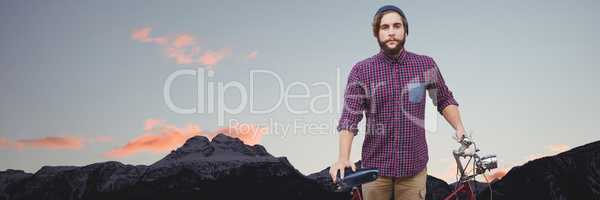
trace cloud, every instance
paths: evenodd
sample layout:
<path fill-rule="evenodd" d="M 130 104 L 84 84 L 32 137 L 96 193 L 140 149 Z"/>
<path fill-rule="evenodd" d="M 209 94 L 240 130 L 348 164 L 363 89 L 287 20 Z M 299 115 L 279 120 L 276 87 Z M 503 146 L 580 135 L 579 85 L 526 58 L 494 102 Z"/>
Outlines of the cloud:
<path fill-rule="evenodd" d="M 131 38 L 137 41 L 144 42 L 151 42 L 152 40 L 150 37 L 150 33 L 152 29 L 149 27 L 142 27 L 144 28 L 140 28 L 133 31 L 131 35 Z"/>
<path fill-rule="evenodd" d="M 74 137 L 66 136 L 68 137 L 47 136 L 49 137 L 26 139 L 21 139 L 13 141 L 5 138 L 0 138 L 0 147 L 4 148 L 19 149 L 40 149 L 57 150 L 64 149 L 73 150 L 80 149 L 85 145 L 82 139 L 78 137 Z"/>
<path fill-rule="evenodd" d="M 165 50 L 167 57 L 171 58 L 175 60 L 176 64 L 183 64 L 185 65 L 190 64 L 194 64 L 194 54 L 197 54 L 197 48 L 189 50 L 184 49 L 180 48 L 170 47 L 166 47 Z"/>
<path fill-rule="evenodd" d="M 173 42 L 173 47 L 176 48 L 182 48 L 196 44 L 196 38 L 193 36 L 189 34 L 181 34 L 177 36 L 176 36 Z"/>
<path fill-rule="evenodd" d="M 255 60 L 257 56 L 258 52 L 259 51 L 253 51 L 249 53 L 246 57 L 246 59 L 251 60 Z"/>
<path fill-rule="evenodd" d="M 164 47 L 167 57 L 174 59 L 177 64 L 194 64 L 194 57 L 199 53 L 199 47 L 195 45 L 197 39 L 193 36 L 189 34 L 181 34 L 176 36 L 173 40 L 172 44 L 168 47 Z"/>
<path fill-rule="evenodd" d="M 10 140 L 4 138 L 0 138 L 0 147 L 6 148 L 11 146 L 11 141 L 8 141 Z"/>
<path fill-rule="evenodd" d="M 132 30 L 131 37 L 135 41 L 146 43 L 158 44 L 163 50 L 167 57 L 174 60 L 176 64 L 185 65 L 191 65 L 196 64 L 205 65 L 210 68 L 212 68 L 230 54 L 231 50 L 228 48 L 223 48 L 217 51 L 211 50 L 207 50 L 201 51 L 198 42 L 198 38 L 190 34 L 186 33 L 177 34 L 174 36 L 156 36 L 154 37 L 151 35 L 152 27 L 143 27 Z"/>
<path fill-rule="evenodd" d="M 141 152 L 145 152 L 160 153 L 175 149 L 184 143 L 189 138 L 197 135 L 201 135 L 200 127 L 193 125 L 189 125 L 183 128 L 179 128 L 171 125 L 160 123 L 143 134 L 131 140 L 123 146 L 111 150 L 105 153 L 105 156 L 110 157 L 126 157 Z"/>
<path fill-rule="evenodd" d="M 161 45 L 166 45 L 168 42 L 168 38 L 164 37 L 151 37 L 150 34 L 151 30 L 152 32 L 152 28 L 148 27 L 141 27 L 143 28 L 136 29 L 132 32 L 131 37 L 134 40 L 144 43 L 153 43 Z"/>
<path fill-rule="evenodd" d="M 231 51 L 230 49 L 225 49 L 227 48 L 216 51 L 208 51 L 202 54 L 199 61 L 201 64 L 206 65 L 210 67 L 212 67 L 222 60 L 224 57 L 228 55 Z"/>
<path fill-rule="evenodd" d="M 176 126 L 159 119 L 147 119 L 144 124 L 144 133 L 141 135 L 131 140 L 124 145 L 113 149 L 103 154 L 107 157 L 115 157 L 119 158 L 134 155 L 141 152 L 160 153 L 168 152 L 177 148 L 184 144 L 186 140 L 192 137 L 199 135 L 207 137 L 210 141 L 217 133 L 222 133 L 232 137 L 238 138 L 246 144 L 251 145 L 258 144 L 263 136 L 266 132 L 266 128 L 260 128 L 252 124 L 237 124 L 230 126 L 232 127 L 221 128 L 214 132 L 204 131 L 200 129 L 199 125 L 189 124 L 182 128 Z"/>
<path fill-rule="evenodd" d="M 17 143 L 22 145 L 25 147 L 37 148 L 54 149 L 79 149 L 83 146 L 83 142 L 80 138 L 74 137 L 43 137 L 45 138 L 35 139 L 28 139 L 18 140 Z"/>

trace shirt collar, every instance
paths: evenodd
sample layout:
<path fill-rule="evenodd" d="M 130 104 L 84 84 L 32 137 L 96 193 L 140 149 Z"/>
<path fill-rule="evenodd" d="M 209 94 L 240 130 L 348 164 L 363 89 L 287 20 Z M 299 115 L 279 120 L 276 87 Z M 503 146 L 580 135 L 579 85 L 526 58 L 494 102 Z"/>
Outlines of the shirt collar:
<path fill-rule="evenodd" d="M 390 63 L 401 63 L 405 60 L 407 52 L 406 51 L 404 47 L 400 52 L 399 56 L 395 57 L 386 55 L 383 51 L 384 50 L 380 50 L 380 51 L 377 55 L 377 57 L 382 58 L 385 62 Z"/>

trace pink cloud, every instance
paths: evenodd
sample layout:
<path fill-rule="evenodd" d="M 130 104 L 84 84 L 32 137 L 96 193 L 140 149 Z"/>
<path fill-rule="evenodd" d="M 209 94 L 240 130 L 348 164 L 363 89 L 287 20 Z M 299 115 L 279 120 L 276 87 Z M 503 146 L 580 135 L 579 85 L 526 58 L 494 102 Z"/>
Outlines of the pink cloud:
<path fill-rule="evenodd" d="M 131 39 L 144 43 L 152 43 L 161 46 L 166 56 L 174 60 L 176 64 L 187 65 L 197 64 L 204 65 L 211 68 L 213 67 L 230 54 L 230 48 L 224 48 L 216 51 L 208 50 L 201 52 L 197 37 L 190 34 L 184 33 L 173 36 L 151 36 L 152 27 L 143 27 L 132 30 Z"/>
<path fill-rule="evenodd" d="M 131 37 L 134 40 L 147 43 L 147 42 L 151 42 L 152 40 L 150 36 L 150 31 L 151 33 L 152 28 L 148 27 L 144 27 L 142 28 L 136 29 L 132 32 Z"/>
<path fill-rule="evenodd" d="M 176 48 L 182 48 L 188 46 L 197 44 L 196 43 L 196 38 L 188 34 L 181 34 L 177 36 L 176 36 L 173 42 L 173 47 Z"/>
<path fill-rule="evenodd" d="M 104 155 L 108 157 L 124 157 L 145 151 L 155 153 L 162 153 L 176 148 L 183 144 L 188 138 L 201 134 L 199 127 L 193 125 L 189 125 L 183 128 L 179 128 L 167 125 L 159 127 L 158 132 L 145 133 L 133 139 L 123 146 L 111 150 Z"/>
<path fill-rule="evenodd" d="M 168 58 L 173 58 L 177 64 L 193 64 L 194 62 L 194 56 L 197 52 L 197 47 L 196 49 L 192 49 L 191 52 L 187 52 L 187 50 L 186 49 L 171 47 L 167 47 L 165 50 Z"/>
<path fill-rule="evenodd" d="M 86 144 L 95 143 L 103 143 L 110 142 L 114 139 L 110 136 L 101 135 L 101 136 L 90 137 L 86 138 L 69 136 L 50 136 L 39 138 L 24 139 L 12 140 L 5 138 L 0 138 L 0 148 L 5 148 L 21 150 L 24 149 L 35 149 L 58 150 L 78 150 L 83 148 Z"/>
<path fill-rule="evenodd" d="M 0 147 L 4 148 L 21 149 L 25 149 L 29 148 L 36 149 L 46 149 L 53 150 L 66 149 L 73 150 L 82 148 L 84 143 L 82 139 L 77 137 L 64 137 L 48 136 L 48 137 L 28 139 L 21 139 L 14 141 L 4 138 L 0 138 Z"/>
<path fill-rule="evenodd" d="M 143 28 L 134 29 L 131 35 L 132 40 L 138 41 L 144 43 L 152 43 L 162 45 L 166 45 L 168 42 L 168 38 L 164 37 L 151 37 L 150 33 L 153 29 L 150 27 L 141 27 Z"/>
<path fill-rule="evenodd" d="M 249 53 L 246 57 L 248 60 L 255 60 L 257 56 L 258 52 L 259 51 L 253 51 Z"/>
<path fill-rule="evenodd" d="M 202 131 L 199 126 L 190 124 L 183 128 L 179 128 L 174 125 L 166 123 L 164 121 L 157 119 L 149 119 L 145 121 L 143 134 L 131 140 L 121 147 L 115 148 L 103 154 L 108 157 L 125 157 L 137 154 L 142 152 L 159 153 L 167 152 L 175 149 L 184 144 L 186 140 L 192 137 L 200 135 L 206 137 L 210 140 L 218 133 L 222 133 L 226 135 L 240 139 L 246 144 L 251 145 L 258 144 L 267 130 L 266 128 L 260 128 L 252 124 L 238 124 L 225 128 L 221 128 L 214 132 Z"/>
<path fill-rule="evenodd" d="M 208 51 L 202 54 L 199 61 L 202 64 L 211 67 L 215 65 L 219 62 L 226 56 L 231 52 L 231 50 L 226 48 L 216 51 Z"/>
<path fill-rule="evenodd" d="M 33 139 L 27 139 L 19 140 L 16 142 L 24 147 L 51 149 L 80 149 L 83 145 L 82 139 L 75 137 L 43 137 L 45 138 Z"/>
<path fill-rule="evenodd" d="M 8 148 L 12 146 L 12 142 L 7 139 L 3 138 L 0 137 L 0 147 L 4 148 Z"/>

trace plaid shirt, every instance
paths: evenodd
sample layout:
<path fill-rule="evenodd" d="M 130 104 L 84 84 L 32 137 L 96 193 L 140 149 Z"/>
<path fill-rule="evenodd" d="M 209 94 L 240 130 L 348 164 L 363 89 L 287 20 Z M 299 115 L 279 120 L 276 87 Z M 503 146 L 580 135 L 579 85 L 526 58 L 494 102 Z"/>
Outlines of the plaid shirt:
<path fill-rule="evenodd" d="M 451 92 L 445 84 L 441 74 L 433 59 L 427 56 L 416 54 L 402 50 L 399 57 L 395 58 L 387 56 L 381 51 L 377 54 L 354 65 L 349 75 L 348 81 L 344 96 L 345 102 L 344 107 L 337 130 L 350 130 L 355 136 L 358 132 L 357 125 L 365 113 L 366 123 L 365 137 L 362 149 L 362 167 L 374 167 L 380 169 L 380 176 L 402 177 L 415 175 L 426 167 L 428 160 L 428 151 L 426 142 L 424 124 L 425 98 L 427 89 L 439 113 L 448 105 L 458 105 Z"/>

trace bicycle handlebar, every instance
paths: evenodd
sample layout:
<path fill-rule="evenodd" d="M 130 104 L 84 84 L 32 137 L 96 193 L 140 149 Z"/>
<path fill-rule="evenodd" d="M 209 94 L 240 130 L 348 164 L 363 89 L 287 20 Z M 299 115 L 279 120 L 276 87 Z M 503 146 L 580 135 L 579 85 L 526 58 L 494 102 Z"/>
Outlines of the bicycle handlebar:
<path fill-rule="evenodd" d="M 338 170 L 337 176 L 338 180 L 336 184 L 337 188 L 335 188 L 339 191 L 342 191 L 351 190 L 352 188 L 360 185 L 366 183 L 376 180 L 378 178 L 379 170 L 375 168 L 359 168 L 361 169 L 357 169 L 354 173 L 352 170 L 345 170 L 345 175 L 343 179 L 340 178 L 340 174 Z"/>

